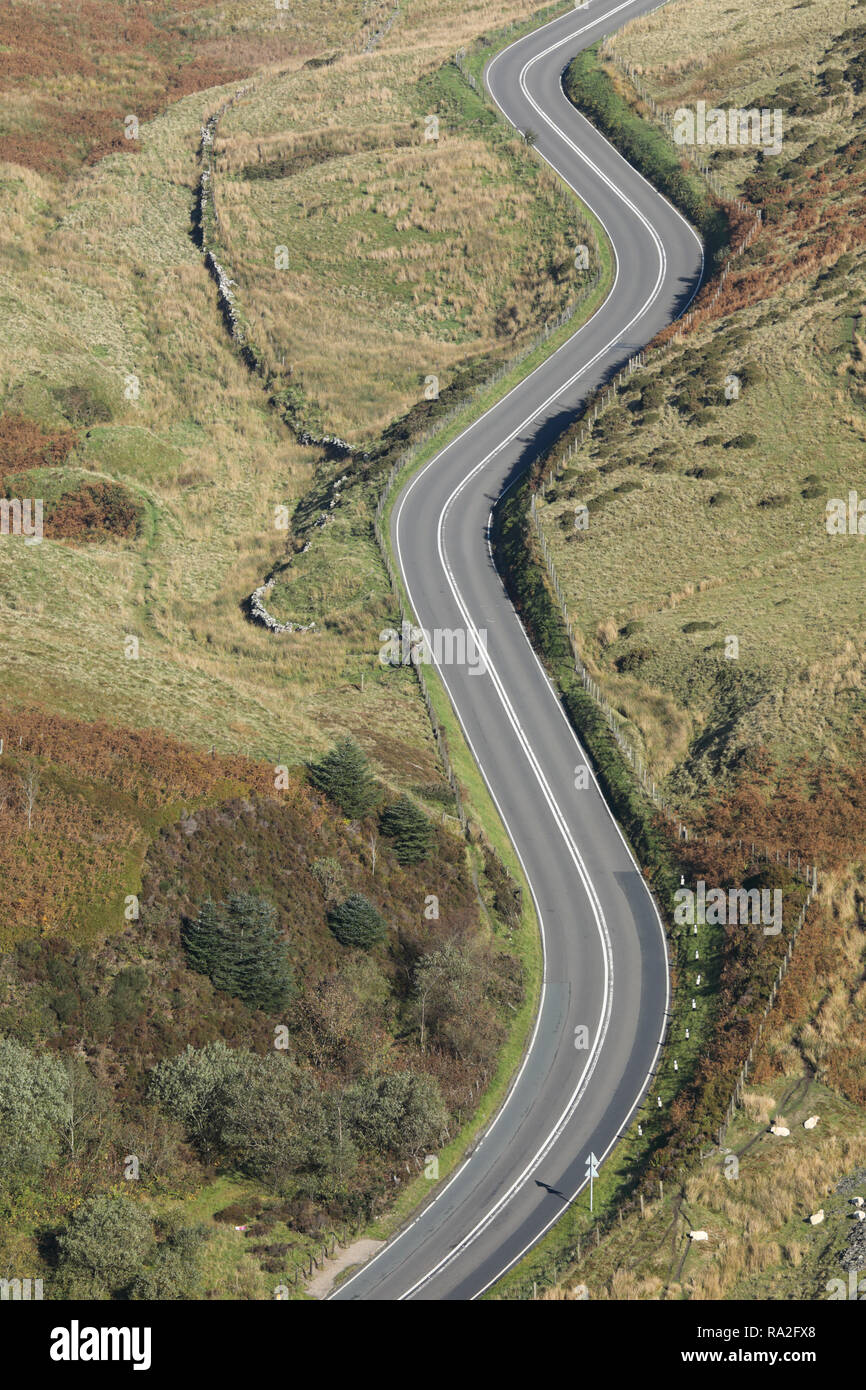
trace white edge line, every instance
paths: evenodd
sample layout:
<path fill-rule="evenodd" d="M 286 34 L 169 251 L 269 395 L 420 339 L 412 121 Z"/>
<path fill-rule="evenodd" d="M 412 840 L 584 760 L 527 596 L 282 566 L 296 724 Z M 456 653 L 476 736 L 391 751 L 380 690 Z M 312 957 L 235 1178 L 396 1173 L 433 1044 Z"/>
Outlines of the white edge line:
<path fill-rule="evenodd" d="M 531 373 L 520 381 L 486 411 L 474 421 L 431 459 L 425 467 L 416 474 L 405 491 L 401 499 L 394 525 L 396 539 L 399 526 L 399 521 L 403 506 L 415 483 L 419 481 L 430 467 L 440 459 L 449 450 L 482 422 L 516 391 L 522 388 L 537 373 L 554 361 L 557 355 L 567 347 L 571 346 L 580 333 L 593 322 L 596 316 L 612 296 L 619 279 L 619 258 L 616 254 L 615 245 L 604 220 L 592 206 L 588 199 L 575 188 L 565 176 L 539 151 L 537 151 L 555 172 L 572 190 L 575 194 L 598 220 L 604 229 L 614 253 L 616 265 L 616 274 L 611 288 L 603 302 L 590 318 L 575 331 L 557 351 L 548 357 Z M 543 981 L 538 1010 L 535 1026 L 521 1065 L 509 1088 L 508 1093 L 492 1122 L 483 1133 L 480 1139 L 473 1147 L 472 1151 L 463 1161 L 442 1189 L 432 1201 L 426 1205 L 416 1218 L 402 1229 L 372 1260 L 365 1263 L 362 1267 L 351 1279 L 346 1281 L 333 1292 L 341 1291 L 349 1286 L 362 1273 L 366 1272 L 385 1251 L 393 1249 L 394 1245 L 424 1217 L 446 1193 L 459 1176 L 497 1124 L 511 1099 L 530 1057 L 538 1032 L 543 1011 L 547 983 Z M 521 85 L 530 102 L 546 122 L 573 150 L 577 154 L 587 162 L 590 166 L 612 189 L 636 214 L 650 232 L 658 247 L 660 243 L 655 230 L 632 203 L 630 199 L 619 189 L 615 188 L 611 182 L 594 163 L 578 149 L 564 132 L 541 110 L 530 96 L 524 84 L 524 79 L 527 69 L 540 59 L 555 49 L 568 43 L 596 25 L 601 23 L 620 11 L 629 7 L 633 0 L 626 0 L 626 3 L 620 5 L 602 15 L 597 16 L 592 22 L 575 31 L 572 31 L 547 49 L 536 55 L 530 60 L 521 72 Z M 661 934 L 666 963 L 669 966 L 666 937 L 657 904 L 647 885 L 639 865 L 623 834 L 621 829 L 608 804 L 601 789 L 590 761 L 585 752 L 570 721 L 545 672 L 516 612 L 512 609 L 515 618 L 549 689 L 559 709 L 561 717 L 565 720 L 574 741 L 586 763 L 606 810 L 622 841 L 652 904 L 655 917 Z M 444 515 L 454 498 L 462 489 L 472 476 L 489 462 L 496 453 L 514 438 L 517 433 L 533 420 L 565 390 L 569 388 L 579 376 L 585 374 L 605 352 L 615 345 L 616 341 L 652 306 L 658 296 L 663 278 L 663 270 L 662 277 L 657 283 L 651 295 L 638 312 L 622 330 L 589 362 L 583 365 L 570 380 L 562 384 L 550 398 L 534 410 L 506 440 L 501 441 L 496 447 L 461 483 L 449 499 L 440 517 L 440 527 Z M 507 820 L 498 801 L 489 784 L 483 765 L 476 754 L 471 740 L 464 726 L 449 687 L 441 669 L 437 668 L 439 676 L 447 692 L 453 709 L 461 725 L 461 729 L 487 787 L 489 793 L 496 807 L 512 845 L 517 855 L 528 884 L 538 918 L 542 947 L 543 960 L 546 964 L 546 942 L 542 916 L 535 891 L 525 867 L 522 856 L 508 826 Z M 703 245 L 695 230 L 676 208 L 637 170 L 617 151 L 613 145 L 607 142 L 611 150 L 621 158 L 632 174 L 637 175 L 651 191 L 670 207 L 688 229 L 698 243 L 702 256 L 702 270 L 703 268 Z M 506 117 L 510 121 L 497 99 L 490 83 L 490 72 L 496 62 L 513 48 L 528 39 L 537 37 L 547 25 L 540 29 L 534 30 L 518 39 L 515 43 L 503 49 L 492 59 L 485 72 L 485 82 L 493 100 Z M 548 1229 L 561 1217 L 563 1211 L 559 1211 L 535 1239 L 480 1291 L 472 1298 L 478 1298 L 509 1269 L 530 1249 L 541 1240 Z M 628 1124 L 634 1111 L 639 1104 L 646 1090 L 655 1067 L 663 1041 L 666 1025 L 663 1025 L 662 1031 L 651 1066 L 641 1086 L 640 1090 L 626 1119 L 624 1125 Z M 432 1269 L 414 1287 L 401 1297 L 407 1297 L 420 1285 L 429 1281 L 444 1264 L 450 1262 L 448 1257 Z M 446 577 L 452 590 L 452 594 L 459 607 L 463 608 L 462 602 L 451 580 L 450 574 L 446 566 Z M 669 968 L 666 972 L 666 986 L 665 1017 L 666 1019 L 670 996 Z M 551 1132 L 546 1141 L 554 1142 L 558 1135 L 557 1131 L 564 1118 L 560 1116 L 560 1120 Z M 515 1191 L 508 1196 L 508 1201 L 524 1183 L 530 1174 L 530 1169 L 515 1185 Z M 602 1161 L 618 1141 L 621 1130 L 606 1148 L 602 1157 Z M 585 1185 L 585 1179 L 575 1192 L 566 1205 L 571 1205 Z M 569 101 L 569 111 L 586 121 L 586 118 Z M 548 23 L 552 26 L 569 17 L 567 13 L 556 17 Z M 414 609 L 408 582 L 404 573 L 403 579 L 410 602 L 410 606 Z M 599 1034 L 597 1033 L 595 1042 L 587 1063 L 588 1068 L 594 1051 L 598 1048 Z M 477 631 L 466 613 L 466 616 L 477 638 Z M 597 135 L 605 140 L 604 136 L 587 122 Z M 450 1258 L 454 1258 L 460 1251 L 456 1250 L 450 1254 Z M 491 1220 L 495 1214 L 495 1213 L 487 1213 Z M 561 817 L 562 812 L 553 798 Z M 569 1105 L 564 1113 L 571 1111 L 571 1105 Z M 401 554 L 398 541 L 398 556 Z M 568 1113 L 565 1122 L 570 1118 L 570 1113 Z M 568 100 L 562 91 L 564 100 Z M 662 257 L 664 260 L 664 253 L 662 248 Z M 584 1076 L 587 1069 L 584 1067 Z M 692 298 L 697 291 L 695 289 Z M 488 547 L 490 542 L 488 537 Z M 492 518 L 492 509 L 490 514 Z"/>

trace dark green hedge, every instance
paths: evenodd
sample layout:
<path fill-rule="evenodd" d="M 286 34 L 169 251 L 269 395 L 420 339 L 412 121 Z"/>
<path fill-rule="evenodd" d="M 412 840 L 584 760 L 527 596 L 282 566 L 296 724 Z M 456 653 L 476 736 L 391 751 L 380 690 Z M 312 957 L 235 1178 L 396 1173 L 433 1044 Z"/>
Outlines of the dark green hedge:
<path fill-rule="evenodd" d="M 667 907 L 679 882 L 679 874 L 670 845 L 654 809 L 640 790 L 597 703 L 587 694 L 575 672 L 567 632 L 531 544 L 529 513 L 529 480 L 522 481 L 494 511 L 493 545 L 496 563 L 511 598 L 561 694 L 565 708 L 587 752 L 605 796 L 662 903 Z"/>
<path fill-rule="evenodd" d="M 706 244 L 708 269 L 716 254 L 726 243 L 728 235 L 727 219 L 721 209 L 716 206 L 701 181 L 685 172 L 675 149 L 661 132 L 640 118 L 616 89 L 600 63 L 596 46 L 579 53 L 567 67 L 563 85 L 568 99 L 599 128 L 624 156 L 678 208 L 700 231 Z"/>

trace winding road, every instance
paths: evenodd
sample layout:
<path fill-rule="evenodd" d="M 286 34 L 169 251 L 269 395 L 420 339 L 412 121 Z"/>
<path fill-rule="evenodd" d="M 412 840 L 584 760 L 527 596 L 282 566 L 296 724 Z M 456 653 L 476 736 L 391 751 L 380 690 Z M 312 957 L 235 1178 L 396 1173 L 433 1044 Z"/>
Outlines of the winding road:
<path fill-rule="evenodd" d="M 589 763 L 505 593 L 489 552 L 490 511 L 501 494 L 576 414 L 589 391 L 617 370 L 683 309 L 696 290 L 704 264 L 701 244 L 692 228 L 567 101 L 560 81 L 573 54 L 656 5 L 657 0 L 592 0 L 505 48 L 489 65 L 484 76 L 490 94 L 513 126 L 536 132 L 536 149 L 603 222 L 616 256 L 615 283 L 603 306 L 564 345 L 408 482 L 392 512 L 392 540 L 413 610 L 424 629 L 486 633 L 486 670 L 444 663 L 439 668 L 457 716 L 525 871 L 541 925 L 545 978 L 534 1033 L 506 1101 L 468 1158 L 413 1221 L 330 1296 L 334 1299 L 475 1299 L 484 1293 L 547 1231 L 585 1186 L 587 1155 L 608 1156 L 645 1093 L 664 1037 L 669 999 L 668 961 L 663 926 L 644 879 L 592 775 L 577 775 Z"/>

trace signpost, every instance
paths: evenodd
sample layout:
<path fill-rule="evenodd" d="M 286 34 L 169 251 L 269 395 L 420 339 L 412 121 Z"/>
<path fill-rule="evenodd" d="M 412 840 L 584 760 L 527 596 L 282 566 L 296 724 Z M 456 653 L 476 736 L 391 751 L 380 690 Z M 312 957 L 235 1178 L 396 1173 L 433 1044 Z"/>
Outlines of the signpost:
<path fill-rule="evenodd" d="M 587 1170 L 587 1175 L 590 1185 L 590 1211 L 593 1211 L 593 1180 L 598 1177 L 598 1160 L 592 1151 L 586 1160 Z"/>

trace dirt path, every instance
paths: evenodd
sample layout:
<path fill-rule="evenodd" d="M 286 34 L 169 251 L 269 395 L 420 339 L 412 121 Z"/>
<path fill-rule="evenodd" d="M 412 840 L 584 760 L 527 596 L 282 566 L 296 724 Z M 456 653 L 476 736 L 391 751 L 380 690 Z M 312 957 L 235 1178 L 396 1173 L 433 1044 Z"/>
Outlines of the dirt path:
<path fill-rule="evenodd" d="M 357 1241 L 347 1247 L 338 1249 L 334 1256 L 326 1261 L 306 1286 L 307 1293 L 318 1298 L 323 1298 L 332 1290 L 338 1275 L 351 1266 L 364 1263 L 374 1255 L 386 1242 L 369 1239 Z"/>

